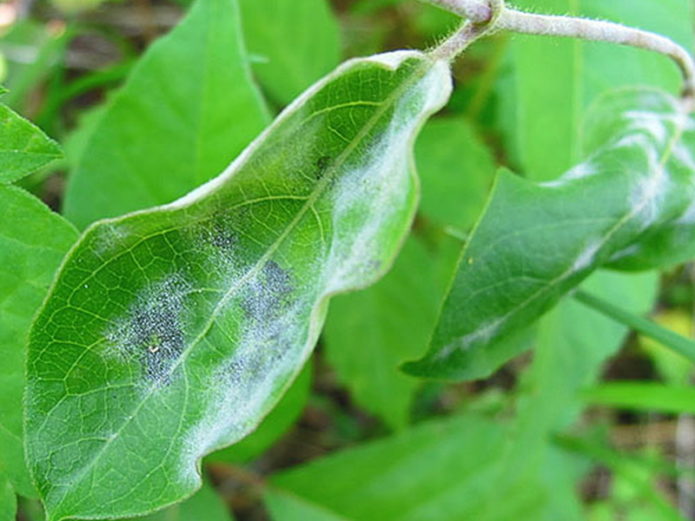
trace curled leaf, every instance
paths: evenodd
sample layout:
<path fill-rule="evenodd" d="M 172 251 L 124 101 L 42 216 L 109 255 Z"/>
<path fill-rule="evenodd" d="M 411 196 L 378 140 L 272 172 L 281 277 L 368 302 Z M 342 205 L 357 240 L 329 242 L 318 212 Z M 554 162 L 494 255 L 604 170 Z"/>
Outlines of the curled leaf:
<path fill-rule="evenodd" d="M 537 184 L 506 172 L 500 175 L 486 210 L 469 242 L 463 250 L 427 356 L 419 361 L 406 364 L 406 371 L 421 376 L 452 379 L 467 379 L 483 376 L 470 365 L 482 356 L 496 358 L 506 340 L 534 321 L 599 267 L 647 269 L 688 259 L 695 255 L 695 159 L 692 152 L 695 146 L 695 125 L 676 99 L 658 91 L 646 90 L 625 90 L 607 96 L 595 110 L 590 134 L 595 154 L 557 181 Z"/>
<path fill-rule="evenodd" d="M 28 460 L 51 521 L 68 518 L 121 517 L 143 514 L 189 496 L 201 484 L 197 464 L 203 455 L 237 441 L 253 430 L 297 375 L 317 340 L 331 295 L 371 284 L 390 266 L 410 226 L 418 195 L 412 160 L 412 143 L 423 121 L 446 102 L 451 88 L 448 65 L 419 52 L 398 52 L 348 62 L 302 95 L 219 177 L 172 204 L 91 225 L 67 257 L 32 330 L 29 348 L 26 432 Z"/>

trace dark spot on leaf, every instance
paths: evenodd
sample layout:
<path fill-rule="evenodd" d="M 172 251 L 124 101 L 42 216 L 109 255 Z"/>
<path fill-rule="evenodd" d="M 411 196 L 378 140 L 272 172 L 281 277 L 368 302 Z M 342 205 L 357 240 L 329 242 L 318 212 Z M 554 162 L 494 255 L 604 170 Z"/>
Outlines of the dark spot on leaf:
<path fill-rule="evenodd" d="M 316 178 L 317 180 L 322 178 L 328 168 L 330 167 L 332 160 L 330 156 L 321 156 L 316 163 Z"/>

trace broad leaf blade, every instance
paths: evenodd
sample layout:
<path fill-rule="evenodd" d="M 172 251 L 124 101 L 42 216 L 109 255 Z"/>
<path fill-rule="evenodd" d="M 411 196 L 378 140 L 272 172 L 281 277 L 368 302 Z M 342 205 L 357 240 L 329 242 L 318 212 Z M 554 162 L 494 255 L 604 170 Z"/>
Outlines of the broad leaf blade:
<path fill-rule="evenodd" d="M 427 357 L 419 362 L 408 364 L 408 370 L 418 375 L 459 379 L 470 377 L 467 367 L 470 359 L 533 322 L 598 267 L 609 264 L 645 269 L 652 268 L 654 237 L 661 238 L 680 222 L 690 223 L 689 214 L 695 192 L 692 152 L 695 142 L 692 119 L 685 113 L 677 100 L 656 91 L 623 91 L 608 97 L 596 111 L 603 119 L 593 127 L 594 140 L 605 145 L 589 159 L 553 183 L 535 184 L 506 172 L 500 176 L 487 209 L 463 253 Z M 668 252 L 659 251 L 660 262 L 667 255 L 672 260 L 688 258 L 695 254 L 695 226 L 688 224 L 687 240 L 673 244 Z"/>
<path fill-rule="evenodd" d="M 22 401 L 25 382 L 25 348 L 32 319 L 40 306 L 62 258 L 77 238 L 77 233 L 72 226 L 31 195 L 20 188 L 9 186 L 0 186 L 0 206 L 3 210 L 3 218 L 0 222 L 0 360 L 0 396 L 0 470 L 7 474 L 18 493 L 28 497 L 36 494 L 24 463 Z"/>
<path fill-rule="evenodd" d="M 582 395 L 589 404 L 599 404 L 624 409 L 650 411 L 678 414 L 695 414 L 695 389 L 690 387 L 668 386 L 659 383 L 643 382 L 609 382 L 588 390 Z"/>
<path fill-rule="evenodd" d="M 289 103 L 307 87 L 338 65 L 340 57 L 340 29 L 327 0 L 239 0 L 243 18 L 244 33 L 249 50 L 257 59 L 252 68 L 271 99 L 282 105 Z"/>
<path fill-rule="evenodd" d="M 199 486 L 196 464 L 203 455 L 239 440 L 254 428 L 295 377 L 316 342 L 330 295 L 371 284 L 390 266 L 410 226 L 417 197 L 411 154 L 412 141 L 426 117 L 443 105 L 451 90 L 448 66 L 418 52 L 400 52 L 348 62 L 297 100 L 223 175 L 171 205 L 101 222 L 91 227 L 68 256 L 33 329 L 29 349 L 27 413 L 28 459 L 52 521 L 72 517 L 135 515 L 182 499 Z"/>
<path fill-rule="evenodd" d="M 0 103 L 0 183 L 10 183 L 16 181 L 48 164 L 52 161 L 61 157 L 62 153 L 58 144 L 46 136 L 40 129 L 5 106 Z"/>
<path fill-rule="evenodd" d="M 268 115 L 259 94 L 252 81 L 242 40 L 237 0 L 202 0 L 195 3 L 186 18 L 170 33 L 152 45 L 134 68 L 125 86 L 109 102 L 96 124 L 92 123 L 91 135 L 84 146 L 79 147 L 80 158 L 69 158 L 78 165 L 70 174 L 64 208 L 66 216 L 81 228 L 100 218 L 116 216 L 127 212 L 170 202 L 217 175 L 268 123 Z"/>

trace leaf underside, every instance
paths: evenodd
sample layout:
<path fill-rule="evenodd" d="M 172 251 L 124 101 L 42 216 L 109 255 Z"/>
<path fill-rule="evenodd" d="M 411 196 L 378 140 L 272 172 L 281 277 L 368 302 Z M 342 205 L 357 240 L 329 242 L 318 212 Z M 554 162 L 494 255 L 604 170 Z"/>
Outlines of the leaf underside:
<path fill-rule="evenodd" d="M 409 228 L 418 194 L 411 156 L 412 141 L 424 120 L 447 100 L 451 87 L 448 66 L 417 52 L 400 52 L 347 62 L 297 100 L 221 176 L 173 204 L 97 223 L 88 229 L 66 259 L 33 328 L 29 345 L 26 431 L 28 460 L 50 519 L 132 516 L 145 513 L 187 497 L 201 484 L 197 468 L 201 456 L 239 440 L 257 425 L 298 373 L 317 339 L 330 295 L 372 284 L 391 264 Z"/>
<path fill-rule="evenodd" d="M 461 255 L 458 271 L 452 281 L 428 355 L 420 361 L 407 364 L 406 371 L 422 376 L 450 379 L 470 379 L 469 363 L 481 356 L 494 356 L 506 338 L 524 329 L 600 266 L 632 270 L 644 270 L 684 261 L 695 256 L 695 184 L 693 180 L 695 135 L 693 121 L 683 110 L 678 101 L 663 93 L 651 90 L 623 90 L 606 97 L 593 113 L 589 149 L 597 150 L 587 161 L 574 168 L 557 181 L 537 184 L 505 172 L 499 178 L 486 211 Z"/>

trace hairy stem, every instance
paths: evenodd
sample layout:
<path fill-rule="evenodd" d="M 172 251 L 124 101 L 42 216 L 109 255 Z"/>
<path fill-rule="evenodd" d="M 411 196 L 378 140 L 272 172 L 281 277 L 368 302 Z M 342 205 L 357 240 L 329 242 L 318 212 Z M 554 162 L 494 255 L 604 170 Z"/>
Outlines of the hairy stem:
<path fill-rule="evenodd" d="M 577 38 L 585 40 L 606 42 L 635 47 L 660 53 L 671 58 L 679 67 L 684 77 L 684 87 L 683 96 L 690 110 L 695 109 L 695 63 L 691 55 L 682 47 L 670 39 L 660 35 L 610 22 L 563 16 L 534 14 L 511 9 L 505 6 L 503 0 L 426 0 L 431 3 L 468 19 L 467 24 L 457 33 L 435 50 L 435 54 L 454 57 L 474 41 L 482 36 L 495 30 L 506 30 L 519 33 Z"/>
<path fill-rule="evenodd" d="M 625 26 L 612 22 L 593 20 L 571 17 L 533 14 L 504 8 L 497 21 L 496 28 L 520 33 L 578 38 L 591 41 L 600 41 L 635 47 L 660 53 L 669 57 L 674 60 L 682 71 L 685 81 L 685 89 L 684 96 L 690 98 L 695 97 L 695 65 L 691 56 L 685 49 L 666 37 L 653 33 Z"/>

